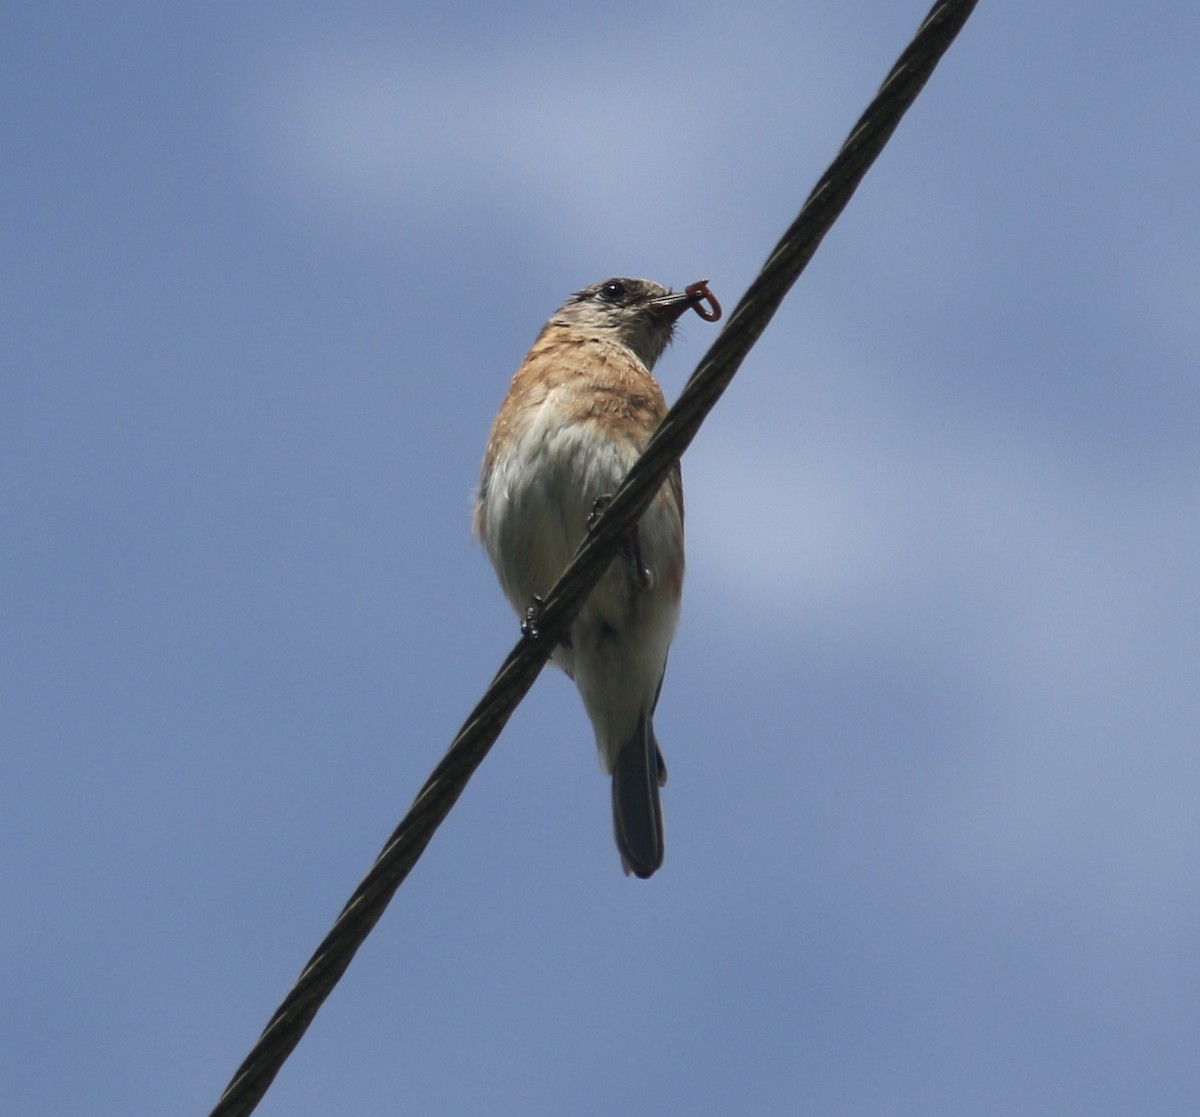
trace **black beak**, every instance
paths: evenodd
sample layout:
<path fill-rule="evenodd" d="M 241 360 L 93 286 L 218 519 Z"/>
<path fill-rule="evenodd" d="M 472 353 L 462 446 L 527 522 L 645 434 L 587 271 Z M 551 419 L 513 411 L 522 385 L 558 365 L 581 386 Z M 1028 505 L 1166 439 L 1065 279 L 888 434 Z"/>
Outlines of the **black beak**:
<path fill-rule="evenodd" d="M 674 321 L 687 310 L 695 304 L 695 298 L 691 293 L 686 292 L 672 293 L 651 300 L 649 306 L 654 313 L 670 321 Z"/>

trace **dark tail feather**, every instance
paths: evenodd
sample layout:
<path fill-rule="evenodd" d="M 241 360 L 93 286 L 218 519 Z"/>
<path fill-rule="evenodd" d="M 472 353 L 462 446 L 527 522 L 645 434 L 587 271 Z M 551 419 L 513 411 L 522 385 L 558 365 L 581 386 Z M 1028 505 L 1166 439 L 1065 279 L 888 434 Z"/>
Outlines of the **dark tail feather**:
<path fill-rule="evenodd" d="M 665 780 L 666 772 L 649 717 L 645 717 L 639 723 L 632 737 L 620 751 L 613 771 L 612 782 L 613 817 L 615 838 L 625 872 L 643 879 L 649 878 L 662 864 L 664 856 L 663 823 L 659 787 Z"/>

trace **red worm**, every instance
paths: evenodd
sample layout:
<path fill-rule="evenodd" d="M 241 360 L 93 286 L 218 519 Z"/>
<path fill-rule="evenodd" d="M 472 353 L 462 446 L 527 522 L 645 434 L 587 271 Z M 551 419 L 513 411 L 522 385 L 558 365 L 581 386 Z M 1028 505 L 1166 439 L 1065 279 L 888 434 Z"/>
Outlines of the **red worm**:
<path fill-rule="evenodd" d="M 714 322 L 721 318 L 722 312 L 720 304 L 715 296 L 708 287 L 708 281 L 704 279 L 693 283 L 685 287 L 685 293 L 692 297 L 694 311 L 707 321 Z"/>

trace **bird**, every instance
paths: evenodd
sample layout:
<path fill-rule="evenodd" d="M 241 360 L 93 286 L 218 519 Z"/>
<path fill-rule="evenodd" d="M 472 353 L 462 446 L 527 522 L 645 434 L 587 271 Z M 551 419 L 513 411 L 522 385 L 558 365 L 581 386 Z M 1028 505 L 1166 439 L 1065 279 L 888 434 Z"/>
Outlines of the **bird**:
<path fill-rule="evenodd" d="M 490 431 L 475 499 L 473 530 L 494 567 L 503 592 L 518 615 L 525 616 L 547 594 L 653 434 L 667 410 L 663 393 L 651 371 L 671 340 L 679 316 L 693 306 L 702 316 L 707 287 L 697 283 L 679 293 L 646 279 L 611 278 L 576 291 L 547 321 L 515 374 Z M 668 773 L 652 726 L 670 647 L 678 622 L 685 566 L 683 486 L 678 462 L 628 536 L 550 658 L 575 683 L 593 728 L 602 768 L 611 778 L 614 836 L 625 874 L 647 879 L 662 866 L 665 846 L 660 792 Z"/>

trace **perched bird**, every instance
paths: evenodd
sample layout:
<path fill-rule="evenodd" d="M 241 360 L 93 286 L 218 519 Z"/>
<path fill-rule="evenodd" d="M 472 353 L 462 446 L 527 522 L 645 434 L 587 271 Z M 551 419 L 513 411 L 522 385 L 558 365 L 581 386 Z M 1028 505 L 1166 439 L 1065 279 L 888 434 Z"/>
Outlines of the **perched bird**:
<path fill-rule="evenodd" d="M 612 278 L 576 292 L 546 323 L 516 374 L 491 430 L 478 489 L 473 523 L 511 605 L 521 616 L 555 584 L 590 527 L 648 442 L 667 410 L 662 391 L 650 372 L 671 339 L 678 316 L 704 300 L 693 288 L 681 294 L 644 279 Z M 593 726 L 603 769 L 612 775 L 612 803 L 615 838 L 625 872 L 647 879 L 661 866 L 665 850 L 659 790 L 668 774 L 651 725 L 679 612 L 684 569 L 683 496 L 678 464 L 622 547 L 551 658 L 575 682 Z"/>

